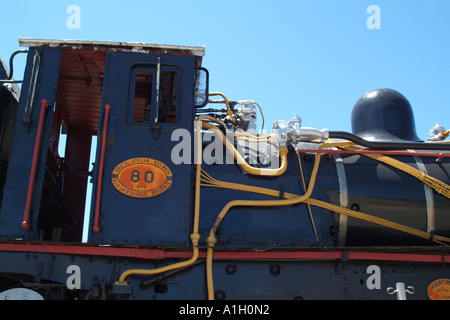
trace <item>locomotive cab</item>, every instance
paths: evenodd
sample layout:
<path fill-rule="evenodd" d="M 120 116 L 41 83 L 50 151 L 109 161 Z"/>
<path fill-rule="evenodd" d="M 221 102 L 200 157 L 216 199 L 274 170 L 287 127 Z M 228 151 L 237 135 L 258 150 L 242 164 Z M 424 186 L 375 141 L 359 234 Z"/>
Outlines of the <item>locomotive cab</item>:
<path fill-rule="evenodd" d="M 169 232 L 179 236 L 174 241 L 180 246 L 189 240 L 189 209 L 191 201 L 191 164 L 169 168 L 172 131 L 181 127 L 192 133 L 195 110 L 195 85 L 205 48 L 195 47 L 165 46 L 139 43 L 121 43 L 45 40 L 21 38 L 19 43 L 28 49 L 27 65 L 15 125 L 15 132 L 4 190 L 0 221 L 1 238 L 12 239 L 82 242 L 86 199 L 92 199 L 87 218 L 91 217 L 88 235 L 89 242 L 126 243 L 151 243 L 157 239 L 160 232 Z M 110 183 L 114 169 L 121 164 L 130 167 L 134 161 L 143 161 L 140 165 L 135 164 L 128 172 L 122 171 L 116 185 Z M 164 192 L 155 187 L 152 180 L 167 178 Z M 153 177 L 153 171 L 144 168 L 159 168 L 164 168 L 157 172 L 163 177 Z M 179 178 L 171 181 L 171 170 L 176 170 Z M 176 193 L 179 201 L 165 201 Z M 156 238 L 152 239 L 144 238 L 144 234 L 154 234 Z M 165 228 L 153 221 L 167 221 Z M 88 188 L 88 182 L 92 182 L 92 193 Z M 91 160 L 96 163 L 90 171 Z M 140 184 L 132 186 L 138 180 L 143 180 Z"/>

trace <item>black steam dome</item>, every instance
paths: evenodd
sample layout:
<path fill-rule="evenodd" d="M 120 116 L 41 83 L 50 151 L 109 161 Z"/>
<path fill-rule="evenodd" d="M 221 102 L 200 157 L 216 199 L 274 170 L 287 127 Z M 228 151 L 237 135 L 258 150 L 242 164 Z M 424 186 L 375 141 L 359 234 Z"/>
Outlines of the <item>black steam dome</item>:
<path fill-rule="evenodd" d="M 391 89 L 382 88 L 369 91 L 360 98 L 354 106 L 351 119 L 353 135 L 354 134 L 368 141 L 385 141 L 392 142 L 413 141 L 415 142 L 420 141 L 416 134 L 414 117 L 410 103 L 403 95 L 396 91 Z"/>

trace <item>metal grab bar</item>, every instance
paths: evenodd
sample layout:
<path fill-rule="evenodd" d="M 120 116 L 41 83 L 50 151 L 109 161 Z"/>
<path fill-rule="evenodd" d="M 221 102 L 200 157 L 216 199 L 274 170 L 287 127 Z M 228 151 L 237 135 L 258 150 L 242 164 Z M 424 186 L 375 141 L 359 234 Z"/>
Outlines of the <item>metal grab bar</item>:
<path fill-rule="evenodd" d="M 25 106 L 24 116 L 22 120 L 23 123 L 28 126 L 31 125 L 31 121 L 33 109 L 38 80 L 38 77 L 40 68 L 41 58 L 38 52 L 36 51 L 33 58 L 32 74 L 30 78 L 30 82 L 28 92 L 28 99 L 26 107 Z"/>
<path fill-rule="evenodd" d="M 103 127 L 102 142 L 100 158 L 99 169 L 97 184 L 96 200 L 94 220 L 93 231 L 98 234 L 100 231 L 99 223 L 100 207 L 102 187 L 104 160 L 106 144 L 107 132 L 110 111 L 111 107 L 107 104 L 105 107 L 105 111 Z"/>
<path fill-rule="evenodd" d="M 10 56 L 9 65 L 9 74 L 6 79 L 0 79 L 0 84 L 10 84 L 23 83 L 23 80 L 14 80 L 13 78 L 14 66 L 13 62 L 16 55 L 22 53 L 27 53 L 30 51 L 26 50 L 19 50 L 15 52 Z"/>

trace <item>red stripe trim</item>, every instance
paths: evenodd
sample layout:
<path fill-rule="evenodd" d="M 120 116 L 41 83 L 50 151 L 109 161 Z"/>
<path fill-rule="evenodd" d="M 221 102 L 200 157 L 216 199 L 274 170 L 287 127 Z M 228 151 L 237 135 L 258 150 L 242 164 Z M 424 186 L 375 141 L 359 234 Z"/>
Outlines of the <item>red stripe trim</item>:
<path fill-rule="evenodd" d="M 342 260 L 367 260 L 390 261 L 417 262 L 450 263 L 450 255 L 397 253 L 359 252 L 337 251 L 259 251 L 255 252 L 229 251 L 225 252 L 217 251 L 214 254 L 214 259 L 223 260 Z M 159 249 L 123 248 L 100 246 L 84 246 L 64 245 L 42 244 L 14 244 L 2 243 L 0 246 L 0 251 L 40 253 L 66 254 L 87 255 L 136 258 L 150 260 L 158 260 L 172 258 L 187 259 L 192 257 L 192 251 L 167 251 Z M 206 258 L 206 253 L 201 251 L 198 258 Z"/>

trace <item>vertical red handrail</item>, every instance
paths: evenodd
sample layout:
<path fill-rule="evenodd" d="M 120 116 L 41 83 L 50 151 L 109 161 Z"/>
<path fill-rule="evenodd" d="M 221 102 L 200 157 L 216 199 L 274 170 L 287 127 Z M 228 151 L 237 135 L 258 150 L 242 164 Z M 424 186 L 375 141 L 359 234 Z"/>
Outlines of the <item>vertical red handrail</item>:
<path fill-rule="evenodd" d="M 31 202 L 33 193 L 35 177 L 38 158 L 41 140 L 43 126 L 45 113 L 46 109 L 48 106 L 48 102 L 46 99 L 42 99 L 41 104 L 41 108 L 36 136 L 34 151 L 33 156 L 30 176 L 29 180 L 28 189 L 25 208 L 23 220 L 21 224 L 23 228 L 28 229 L 30 228 L 29 218 L 30 214 Z"/>
<path fill-rule="evenodd" d="M 105 111 L 101 144 L 102 142 L 101 150 L 99 167 L 99 171 L 97 183 L 96 201 L 95 210 L 93 230 L 95 233 L 99 233 L 100 231 L 99 223 L 100 207 L 102 187 L 103 174 L 104 160 L 106 144 L 107 135 L 107 131 L 111 106 L 107 104 L 105 107 Z"/>

